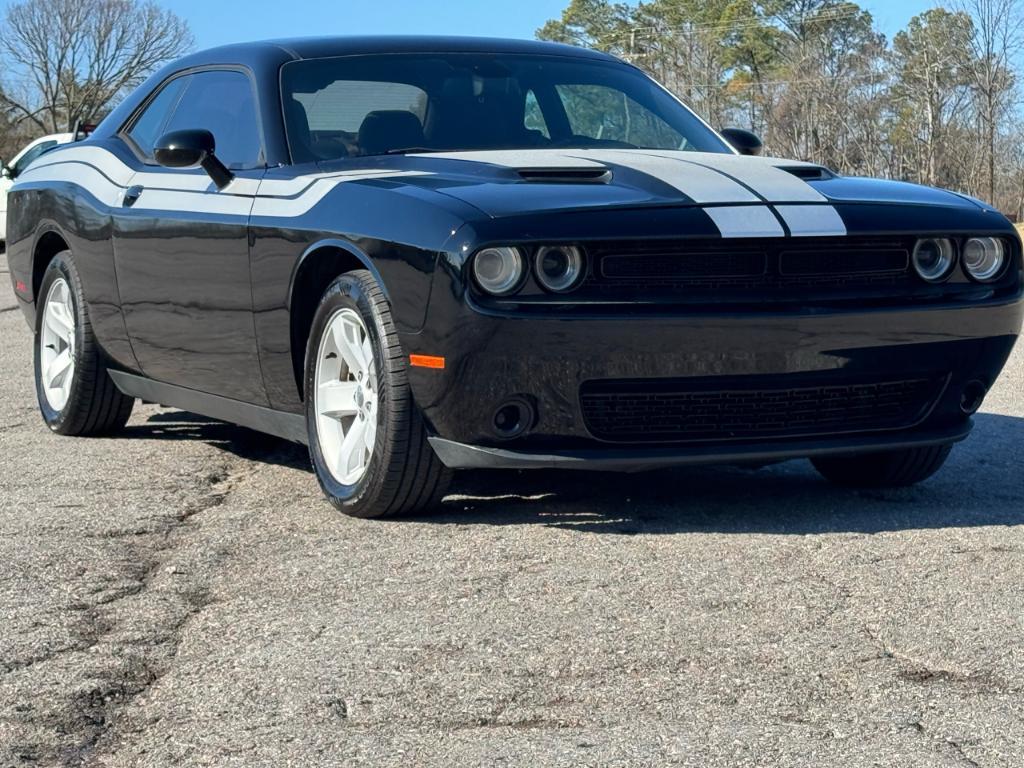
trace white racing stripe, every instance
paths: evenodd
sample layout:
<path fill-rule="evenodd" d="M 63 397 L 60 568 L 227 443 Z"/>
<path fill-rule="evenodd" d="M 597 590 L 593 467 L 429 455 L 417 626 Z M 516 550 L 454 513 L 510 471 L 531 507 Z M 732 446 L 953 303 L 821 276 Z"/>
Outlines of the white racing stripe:
<path fill-rule="evenodd" d="M 586 156 L 611 164 L 624 166 L 662 181 L 697 203 L 706 204 L 759 202 L 760 198 L 727 176 L 705 167 L 676 159 L 621 150 L 587 151 Z"/>
<path fill-rule="evenodd" d="M 705 213 L 713 220 L 724 238 L 779 238 L 785 236 L 785 232 L 778 220 L 768 206 L 762 205 L 746 206 L 710 207 L 705 209 Z"/>
<path fill-rule="evenodd" d="M 775 208 L 782 217 L 793 236 L 798 237 L 829 236 L 847 236 L 847 229 L 844 222 L 836 209 L 829 205 L 780 205 Z"/>
<path fill-rule="evenodd" d="M 696 203 L 709 205 L 758 203 L 776 204 L 793 236 L 839 236 L 847 234 L 840 214 L 828 203 L 828 199 L 805 181 L 786 171 L 781 167 L 816 167 L 808 163 L 722 154 L 659 150 L 581 149 L 577 150 L 533 150 L 498 152 L 479 151 L 432 154 L 422 156 L 478 162 L 518 169 L 552 169 L 573 167 L 622 166 L 651 177 L 669 186 Z M 715 221 L 724 237 L 783 237 L 786 232 L 768 207 L 754 208 L 709 208 L 705 211 Z"/>
<path fill-rule="evenodd" d="M 122 206 L 126 189 L 136 186 L 144 188 L 133 207 L 134 211 L 196 212 L 235 216 L 298 217 L 309 211 L 339 184 L 364 180 L 429 175 L 425 173 L 390 170 L 363 170 L 303 175 L 292 179 L 253 179 L 238 177 L 222 190 L 218 189 L 204 172 L 163 173 L 142 171 L 137 173 L 109 151 L 96 147 L 82 146 L 69 148 L 40 158 L 18 179 L 26 181 L 62 181 L 78 184 L 111 208 Z"/>
<path fill-rule="evenodd" d="M 318 179 L 299 196 L 291 198 L 263 195 L 264 187 L 260 188 L 260 195 L 256 197 L 252 212 L 253 217 L 280 217 L 291 218 L 300 216 L 310 210 L 339 184 L 368 180 L 411 177 L 430 175 L 429 173 L 409 171 L 366 171 L 358 173 L 350 172 L 342 175 L 338 174 Z"/>
<path fill-rule="evenodd" d="M 829 202 L 825 197 L 803 180 L 779 168 L 777 164 L 782 162 L 775 159 L 705 153 L 679 153 L 686 155 L 685 160 L 726 174 L 749 187 L 770 203 Z M 789 163 L 791 167 L 800 163 Z"/>
<path fill-rule="evenodd" d="M 59 164 L 43 167 L 34 163 L 18 176 L 18 182 L 47 181 L 71 183 L 88 190 L 102 203 L 110 207 L 122 206 L 125 188 L 112 183 L 106 176 L 93 167 L 76 163 Z"/>
<path fill-rule="evenodd" d="M 132 207 L 133 211 L 167 212 L 184 213 L 193 212 L 197 213 L 243 217 L 248 217 L 253 208 L 254 198 L 250 196 L 206 194 L 192 192 L 157 189 L 145 189 Z"/>
<path fill-rule="evenodd" d="M 772 203 L 794 236 L 843 236 L 847 231 L 840 215 L 815 188 L 777 166 L 809 165 L 770 159 L 706 153 L 610 149 L 606 150 L 539 150 L 432 153 L 420 157 L 475 162 L 517 169 L 583 169 L 622 165 L 670 186 L 690 201 L 715 206 L 705 209 L 724 237 L 783 237 L 786 232 L 768 206 L 754 203 Z M 364 180 L 433 175 L 427 172 L 369 169 L 304 175 L 293 179 L 263 179 L 237 178 L 220 192 L 204 173 L 136 172 L 114 154 L 97 146 L 69 147 L 39 158 L 18 181 L 53 180 L 79 184 L 111 208 L 121 206 L 127 188 L 138 185 L 144 189 L 132 210 L 212 213 L 221 215 L 295 218 L 308 212 L 339 184 Z"/>

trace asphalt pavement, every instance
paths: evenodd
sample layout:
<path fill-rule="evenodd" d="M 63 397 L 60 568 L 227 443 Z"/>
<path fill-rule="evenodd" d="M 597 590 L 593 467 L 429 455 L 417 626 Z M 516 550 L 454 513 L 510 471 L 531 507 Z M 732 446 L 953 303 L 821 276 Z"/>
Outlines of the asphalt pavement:
<path fill-rule="evenodd" d="M 31 335 L 14 303 L 4 260 L 0 261 L 0 766 L 458 766 L 951 766 L 1020 766 L 1024 761 L 1024 352 L 1018 351 L 978 418 L 976 432 L 936 478 L 912 490 L 861 492 L 831 488 L 803 461 L 763 469 L 707 468 L 631 476 L 541 473 L 480 473 L 464 476 L 434 516 L 382 522 L 345 519 L 322 500 L 303 448 L 156 405 L 139 407 L 122 437 L 72 440 L 50 435 L 37 414 L 31 374 Z"/>

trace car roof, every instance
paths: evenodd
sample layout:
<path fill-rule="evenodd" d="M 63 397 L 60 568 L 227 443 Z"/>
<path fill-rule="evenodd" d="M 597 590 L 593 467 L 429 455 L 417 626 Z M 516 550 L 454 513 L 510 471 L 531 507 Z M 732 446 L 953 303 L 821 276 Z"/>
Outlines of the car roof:
<path fill-rule="evenodd" d="M 210 67 L 241 67 L 249 69 L 254 75 L 258 98 L 262 104 L 279 104 L 279 94 L 276 88 L 281 67 L 290 62 L 308 59 L 374 54 L 457 53 L 548 55 L 626 64 L 608 54 L 568 45 L 542 41 L 489 38 L 436 36 L 344 36 L 274 40 L 227 45 L 193 53 L 166 65 L 118 105 L 91 135 L 95 140 L 103 140 L 112 137 L 161 82 L 177 74 L 192 69 Z M 282 163 L 288 155 L 279 114 L 265 136 L 268 163 Z"/>
<path fill-rule="evenodd" d="M 543 41 L 477 37 L 377 35 L 373 36 L 345 36 L 281 39 L 229 45 L 198 52 L 188 57 L 189 64 L 222 63 L 233 58 L 237 64 L 246 64 L 249 60 L 283 55 L 292 60 L 378 53 L 482 53 L 551 55 L 617 61 L 614 57 L 604 53 L 574 46 Z"/>

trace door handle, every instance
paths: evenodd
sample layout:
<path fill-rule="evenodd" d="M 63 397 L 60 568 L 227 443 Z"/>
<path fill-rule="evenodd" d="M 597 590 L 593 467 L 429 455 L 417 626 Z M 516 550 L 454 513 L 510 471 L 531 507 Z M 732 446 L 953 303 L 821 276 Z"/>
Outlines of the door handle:
<path fill-rule="evenodd" d="M 143 192 L 145 187 L 139 186 L 134 186 L 127 189 L 124 195 L 123 202 L 123 207 L 132 207 L 137 201 Z"/>

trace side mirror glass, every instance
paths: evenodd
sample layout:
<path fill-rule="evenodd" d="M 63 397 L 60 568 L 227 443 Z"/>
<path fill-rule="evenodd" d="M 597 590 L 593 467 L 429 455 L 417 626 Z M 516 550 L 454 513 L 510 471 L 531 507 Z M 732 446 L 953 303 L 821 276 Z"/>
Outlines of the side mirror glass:
<path fill-rule="evenodd" d="M 739 128 L 726 128 L 721 131 L 721 135 L 742 155 L 754 156 L 758 156 L 762 154 L 764 145 L 761 139 L 755 133 Z"/>
<path fill-rule="evenodd" d="M 154 158 L 160 166 L 176 169 L 184 169 L 202 167 L 221 190 L 233 181 L 234 176 L 215 156 L 215 139 L 210 131 L 197 129 L 176 131 L 165 134 L 154 145 Z"/>

